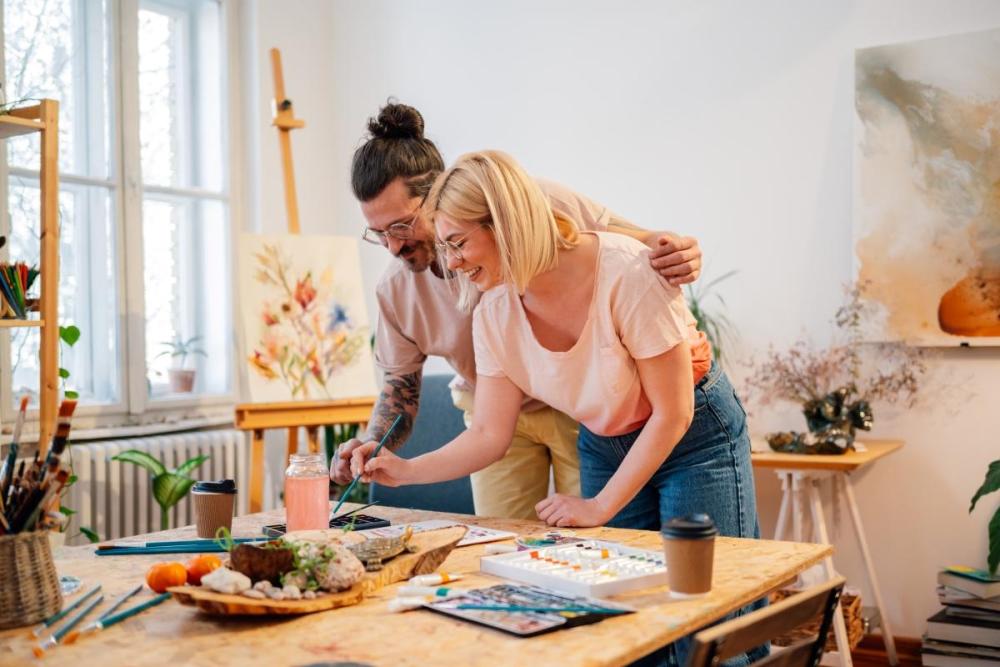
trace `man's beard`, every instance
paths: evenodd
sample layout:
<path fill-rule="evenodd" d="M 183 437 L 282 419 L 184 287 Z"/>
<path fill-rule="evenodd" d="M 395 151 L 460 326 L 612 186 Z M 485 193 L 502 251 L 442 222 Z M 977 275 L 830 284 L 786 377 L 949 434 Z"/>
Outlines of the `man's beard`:
<path fill-rule="evenodd" d="M 409 241 L 404 245 L 396 256 L 399 259 L 413 272 L 422 272 L 432 265 L 436 263 L 436 256 L 435 249 L 432 242 L 428 241 Z"/>

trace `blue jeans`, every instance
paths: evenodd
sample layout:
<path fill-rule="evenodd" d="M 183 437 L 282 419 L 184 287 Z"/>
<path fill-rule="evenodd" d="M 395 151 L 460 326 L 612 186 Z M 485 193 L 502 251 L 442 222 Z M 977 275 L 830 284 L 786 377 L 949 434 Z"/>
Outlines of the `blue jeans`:
<path fill-rule="evenodd" d="M 723 537 L 760 538 L 745 412 L 722 368 L 713 364 L 711 370 L 695 387 L 695 404 L 692 424 L 671 453 L 632 500 L 608 522 L 607 526 L 657 531 L 669 518 L 705 512 L 712 518 Z M 581 491 L 584 498 L 593 498 L 617 470 L 643 429 L 619 436 L 600 436 L 581 426 L 577 444 L 580 457 Z M 652 654 L 659 660 L 671 658 L 682 665 L 690 648 L 690 639 L 686 637 L 669 646 L 664 655 Z M 727 662 L 728 666 L 744 665 L 767 655 L 769 649 L 765 645 Z M 734 616 L 749 612 L 767 602 L 763 600 L 738 611 Z"/>

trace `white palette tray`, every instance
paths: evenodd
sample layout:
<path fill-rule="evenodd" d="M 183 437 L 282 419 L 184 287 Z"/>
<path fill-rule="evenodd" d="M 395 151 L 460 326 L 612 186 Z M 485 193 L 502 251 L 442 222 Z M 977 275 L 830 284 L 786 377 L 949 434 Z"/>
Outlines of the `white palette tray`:
<path fill-rule="evenodd" d="M 627 547 L 618 543 L 595 540 L 588 540 L 574 544 L 539 548 L 480 558 L 480 572 L 542 586 L 565 593 L 595 597 L 605 597 L 625 592 L 667 584 L 667 572 L 662 552 Z"/>

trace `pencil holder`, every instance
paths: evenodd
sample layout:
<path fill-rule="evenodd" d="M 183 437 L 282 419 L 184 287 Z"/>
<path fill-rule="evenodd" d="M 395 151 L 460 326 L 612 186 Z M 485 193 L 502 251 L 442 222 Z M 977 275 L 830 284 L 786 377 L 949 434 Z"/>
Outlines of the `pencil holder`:
<path fill-rule="evenodd" d="M 0 630 L 34 624 L 51 616 L 62 608 L 62 596 L 49 542 L 47 531 L 32 531 L 8 536 L 0 536 L 0 581 L 4 581 L 0 588 Z"/>

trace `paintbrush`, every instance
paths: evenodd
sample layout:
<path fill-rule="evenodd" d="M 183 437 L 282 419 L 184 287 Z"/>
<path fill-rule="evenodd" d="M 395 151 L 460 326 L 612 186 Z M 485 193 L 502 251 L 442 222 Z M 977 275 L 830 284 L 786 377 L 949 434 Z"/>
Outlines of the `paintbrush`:
<path fill-rule="evenodd" d="M 43 481 L 47 473 L 54 474 L 58 469 L 61 456 L 68 442 L 71 428 L 71 420 L 77 404 L 76 399 L 64 399 L 61 404 L 58 415 L 58 424 L 56 433 L 53 437 L 51 446 L 45 460 L 45 465 L 40 469 L 39 482 Z"/>
<path fill-rule="evenodd" d="M 2 469 L 0 469 L 0 499 L 6 498 L 7 493 L 12 479 L 18 450 L 21 431 L 24 423 L 29 397 L 24 395 L 21 399 L 19 412 L 16 420 L 8 453 Z"/>
<path fill-rule="evenodd" d="M 24 526 L 26 530 L 32 530 L 36 529 L 39 518 L 52 501 L 62 489 L 69 477 L 69 471 L 62 469 L 45 480 L 38 489 L 42 492 L 41 499 L 33 509 Z"/>
<path fill-rule="evenodd" d="M 104 615 L 96 621 L 87 625 L 78 632 L 71 633 L 66 637 L 65 644 L 71 644 L 82 636 L 96 632 L 108 627 L 133 616 L 149 608 L 160 604 L 171 597 L 171 593 L 167 592 L 158 595 L 145 602 L 113 615 Z"/>
<path fill-rule="evenodd" d="M 143 584 L 140 583 L 130 590 L 120 595 L 110 607 L 102 613 L 97 622 L 103 621 L 110 617 L 120 606 L 143 589 Z M 67 637 L 67 642 L 69 641 L 69 637 Z"/>
<path fill-rule="evenodd" d="M 401 419 L 403 414 L 399 414 L 395 419 L 380 441 L 372 454 L 371 459 L 377 456 L 392 432 Z M 339 501 L 332 512 L 331 517 L 335 516 L 361 477 L 359 473 L 353 480 L 341 496 Z"/>
<path fill-rule="evenodd" d="M 47 638 L 40 644 L 32 649 L 36 657 L 42 657 L 45 651 L 59 643 L 78 623 L 98 605 L 103 601 L 103 595 L 98 595 L 95 599 L 85 606 L 81 611 L 71 618 L 60 628 Z"/>
<path fill-rule="evenodd" d="M 37 468 L 38 472 L 36 477 L 30 480 L 29 488 L 23 499 L 18 501 L 16 512 L 9 515 L 10 532 L 16 533 L 34 528 L 33 518 L 37 521 L 38 513 L 45 505 L 46 496 L 51 500 L 50 488 L 57 485 L 59 481 L 51 482 L 59 470 L 61 456 L 68 442 L 71 425 L 71 419 L 77 403 L 75 399 L 64 399 L 60 405 L 58 426 L 43 466 L 41 464 L 33 465 L 29 475 Z M 68 479 L 68 473 L 62 483 Z M 36 463 L 39 458 L 36 452 Z"/>
<path fill-rule="evenodd" d="M 39 637 L 48 628 L 55 624 L 69 613 L 78 607 L 89 598 L 101 590 L 101 585 L 97 584 L 95 587 L 85 593 L 79 598 L 65 608 L 44 621 L 33 630 L 33 637 Z"/>

